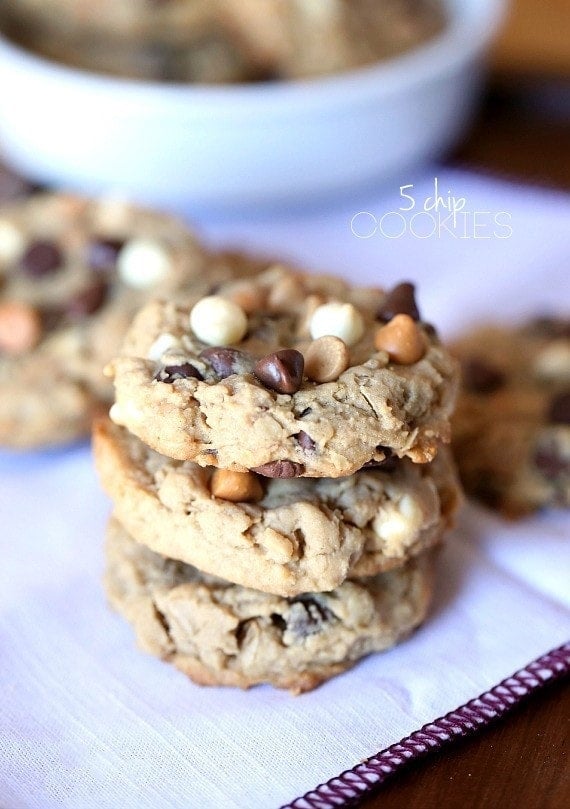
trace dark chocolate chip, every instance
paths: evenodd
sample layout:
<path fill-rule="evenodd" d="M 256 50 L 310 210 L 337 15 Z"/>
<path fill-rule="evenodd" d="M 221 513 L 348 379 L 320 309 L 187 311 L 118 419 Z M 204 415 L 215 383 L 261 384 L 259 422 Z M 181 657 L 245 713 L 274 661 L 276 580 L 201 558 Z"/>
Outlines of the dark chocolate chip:
<path fill-rule="evenodd" d="M 57 244 L 51 241 L 45 240 L 32 243 L 27 249 L 21 259 L 21 266 L 25 273 L 31 277 L 35 278 L 39 278 L 52 273 L 59 269 L 63 264 L 63 255 Z"/>
<path fill-rule="evenodd" d="M 556 395 L 551 400 L 548 411 L 548 422 L 555 424 L 570 424 L 570 390 L 566 390 Z"/>
<path fill-rule="evenodd" d="M 102 238 L 94 240 L 89 244 L 87 252 L 87 263 L 91 269 L 104 271 L 111 270 L 115 267 L 117 258 L 119 253 L 123 247 L 125 242 L 118 239 L 107 239 Z"/>
<path fill-rule="evenodd" d="M 545 315 L 536 318 L 529 323 L 525 330 L 532 335 L 553 339 L 564 337 L 570 337 L 570 321 L 564 319 Z"/>
<path fill-rule="evenodd" d="M 311 451 L 315 449 L 316 444 L 307 433 L 303 431 L 299 431 L 298 433 L 293 436 L 297 441 L 302 448 L 307 451 Z"/>
<path fill-rule="evenodd" d="M 252 373 L 254 362 L 252 357 L 245 352 L 236 349 L 223 347 L 212 347 L 203 350 L 200 354 L 200 358 L 208 362 L 217 376 L 222 379 L 234 374 Z"/>
<path fill-rule="evenodd" d="M 167 366 L 157 372 L 154 379 L 163 383 L 170 384 L 177 380 L 191 378 L 202 380 L 203 377 L 199 371 L 190 363 L 181 363 L 183 364 Z"/>
<path fill-rule="evenodd" d="M 481 393 L 491 393 L 503 386 L 505 382 L 505 374 L 500 370 L 486 361 L 476 357 L 472 357 L 463 362 L 463 382 L 465 387 L 472 392 Z"/>
<path fill-rule="evenodd" d="M 363 465 L 362 469 L 375 468 L 382 468 L 383 471 L 390 472 L 394 471 L 397 467 L 398 457 L 394 455 L 391 449 L 382 445 L 378 445 L 376 448 L 376 452 L 380 452 L 384 453 L 384 459 L 380 460 L 372 459 Z"/>
<path fill-rule="evenodd" d="M 390 472 L 394 471 L 397 467 L 397 456 L 388 457 L 381 461 L 371 460 L 363 465 L 362 469 L 368 469 L 373 468 L 380 469 L 385 472 Z"/>
<path fill-rule="evenodd" d="M 420 321 L 420 313 L 415 300 L 415 285 L 410 282 L 402 282 L 392 289 L 387 296 L 377 314 L 377 318 L 382 321 L 389 321 L 398 314 L 406 314 L 416 321 Z"/>
<path fill-rule="evenodd" d="M 271 478 L 280 478 L 285 479 L 298 477 L 302 475 L 304 471 L 304 465 L 288 460 L 280 460 L 267 463 L 257 467 L 252 468 L 252 471 L 263 476 Z"/>
<path fill-rule="evenodd" d="M 333 613 L 313 597 L 305 596 L 300 596 L 290 600 L 290 608 L 286 623 L 289 631 L 299 638 L 304 638 L 321 632 L 326 624 L 331 622 L 334 617 Z"/>
<path fill-rule="evenodd" d="M 65 314 L 61 307 L 54 305 L 50 305 L 48 306 L 44 306 L 40 309 L 40 313 L 42 324 L 42 331 L 44 334 L 54 330 L 61 325 L 61 321 Z"/>
<path fill-rule="evenodd" d="M 282 394 L 294 394 L 301 388 L 304 368 L 304 358 L 300 351 L 293 349 L 284 349 L 265 356 L 256 363 L 253 373 L 266 387 Z"/>
<path fill-rule="evenodd" d="M 272 622 L 274 626 L 282 632 L 288 627 L 285 620 L 280 614 L 276 613 L 272 613 L 270 616 Z"/>
<path fill-rule="evenodd" d="M 533 460 L 535 466 L 546 479 L 554 481 L 561 476 L 570 474 L 570 459 L 562 455 L 559 447 L 553 441 L 551 444 L 538 447 L 535 452 Z"/>
<path fill-rule="evenodd" d="M 109 289 L 107 283 L 101 279 L 96 279 L 92 284 L 79 292 L 67 302 L 66 314 L 72 319 L 81 319 L 99 310 L 106 300 Z"/>
<path fill-rule="evenodd" d="M 481 477 L 481 478 L 474 482 L 470 488 L 475 498 L 490 508 L 495 509 L 499 508 L 501 502 L 501 498 L 499 493 L 491 479 Z"/>

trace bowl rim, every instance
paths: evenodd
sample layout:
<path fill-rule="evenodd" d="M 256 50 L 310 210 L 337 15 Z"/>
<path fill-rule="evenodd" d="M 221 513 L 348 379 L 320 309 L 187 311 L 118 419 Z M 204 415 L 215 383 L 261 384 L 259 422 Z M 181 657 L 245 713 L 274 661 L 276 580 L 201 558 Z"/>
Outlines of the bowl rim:
<path fill-rule="evenodd" d="M 488 46 L 505 16 L 508 0 L 447 0 L 446 4 L 450 19 L 441 33 L 419 46 L 388 59 L 338 73 L 283 81 L 212 85 L 132 79 L 76 68 L 47 58 L 14 43 L 0 32 L 0 64 L 7 63 L 24 73 L 37 75 L 41 73 L 44 79 L 84 92 L 103 93 L 108 100 L 112 92 L 124 102 L 151 102 L 159 99 L 161 106 L 177 106 L 191 102 L 210 112 L 221 111 L 246 117 L 253 112 L 278 113 L 293 105 L 304 109 L 338 107 L 339 99 L 349 95 L 352 103 L 364 103 L 371 97 L 388 96 L 446 73 L 476 56 Z"/>

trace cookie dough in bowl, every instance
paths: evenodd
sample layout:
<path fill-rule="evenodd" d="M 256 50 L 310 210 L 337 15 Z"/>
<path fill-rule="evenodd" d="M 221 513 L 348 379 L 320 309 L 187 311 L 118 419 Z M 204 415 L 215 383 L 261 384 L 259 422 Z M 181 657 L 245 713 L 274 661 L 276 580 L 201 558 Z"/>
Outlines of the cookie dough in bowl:
<path fill-rule="evenodd" d="M 3 3 L 4 29 L 15 41 L 44 56 L 77 67 L 130 77 L 165 81 L 215 83 L 303 78 L 338 72 L 385 59 L 414 48 L 441 32 L 446 18 L 443 0 L 381 0 L 199 0 L 86 0 L 7 0 Z"/>
<path fill-rule="evenodd" d="M 171 302 L 154 302 L 140 312 L 129 331 L 123 351 L 106 369 L 114 381 L 116 397 L 110 416 L 158 452 L 174 458 L 235 471 L 251 470 L 268 477 L 343 477 L 393 454 L 422 463 L 432 461 L 440 444 L 449 441 L 451 416 L 458 382 L 457 365 L 429 325 L 421 322 L 410 284 L 404 283 L 390 291 L 353 288 L 331 277 L 296 273 L 277 265 L 237 288 L 229 284 L 191 307 Z"/>
<path fill-rule="evenodd" d="M 173 460 L 152 451 L 136 438 L 107 420 L 99 420 L 94 431 L 94 455 L 103 486 L 113 500 L 116 517 L 134 538 L 161 555 L 183 561 L 234 583 L 285 596 L 293 596 L 304 592 L 332 590 L 348 578 L 373 575 L 405 564 L 407 560 L 440 542 L 454 515 L 459 499 L 459 488 L 449 454 L 442 449 L 432 464 L 418 465 L 408 461 L 390 459 L 378 467 L 363 470 L 350 477 L 333 479 L 321 478 L 269 479 L 250 473 L 233 473 Z"/>

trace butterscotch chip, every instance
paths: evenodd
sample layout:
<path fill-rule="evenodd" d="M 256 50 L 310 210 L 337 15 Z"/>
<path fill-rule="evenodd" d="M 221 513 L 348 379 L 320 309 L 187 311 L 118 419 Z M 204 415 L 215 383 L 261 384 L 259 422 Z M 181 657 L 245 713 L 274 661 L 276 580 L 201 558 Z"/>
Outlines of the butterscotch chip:
<path fill-rule="evenodd" d="M 342 339 L 329 335 L 318 338 L 310 344 L 305 355 L 305 373 L 310 380 L 320 383 L 335 381 L 350 365 L 350 356 L 348 348 Z"/>
<path fill-rule="evenodd" d="M 266 302 L 266 291 L 254 283 L 246 280 L 247 281 L 237 281 L 229 286 L 224 295 L 243 309 L 246 314 L 250 314 L 263 307 Z"/>
<path fill-rule="evenodd" d="M 232 502 L 255 502 L 263 499 L 263 489 L 260 482 L 254 473 L 247 472 L 243 473 L 219 469 L 213 472 L 210 484 L 211 494 L 220 499 L 228 500 Z"/>
<path fill-rule="evenodd" d="M 33 308 L 23 303 L 13 301 L 11 302 L 0 303 L 0 352 L 12 355 L 22 354 L 34 348 L 40 340 L 42 331 L 40 316 Z"/>
<path fill-rule="evenodd" d="M 426 349 L 425 341 L 416 323 L 408 314 L 398 314 L 384 326 L 378 329 L 375 336 L 375 346 L 377 350 L 387 351 L 391 361 L 405 365 L 411 365 L 418 361 L 424 356 Z"/>
<path fill-rule="evenodd" d="M 304 300 L 305 292 L 301 281 L 293 275 L 286 275 L 279 279 L 269 293 L 268 302 L 268 308 L 272 311 L 280 312 L 287 311 Z"/>

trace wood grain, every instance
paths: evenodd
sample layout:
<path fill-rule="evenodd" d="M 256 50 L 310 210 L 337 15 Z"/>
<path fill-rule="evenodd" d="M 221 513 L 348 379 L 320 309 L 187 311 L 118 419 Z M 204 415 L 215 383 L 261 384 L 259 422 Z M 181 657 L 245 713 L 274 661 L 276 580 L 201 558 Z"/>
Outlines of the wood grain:
<path fill-rule="evenodd" d="M 565 680 L 548 686 L 521 704 L 502 720 L 471 737 L 452 744 L 443 752 L 425 758 L 408 766 L 380 788 L 373 796 L 357 804 L 365 809 L 427 809 L 434 806 L 443 809 L 522 809 L 560 809 L 570 806 L 570 774 L 567 757 L 570 744 L 570 680 Z"/>
<path fill-rule="evenodd" d="M 511 6 L 502 32 L 494 48 L 493 59 L 495 68 L 503 72 L 531 74 L 570 75 L 570 0 L 511 0 Z"/>

